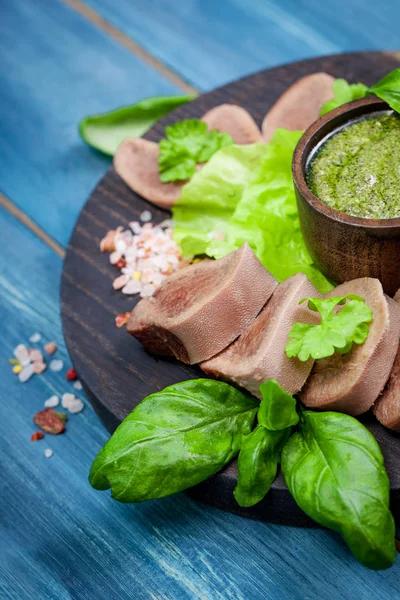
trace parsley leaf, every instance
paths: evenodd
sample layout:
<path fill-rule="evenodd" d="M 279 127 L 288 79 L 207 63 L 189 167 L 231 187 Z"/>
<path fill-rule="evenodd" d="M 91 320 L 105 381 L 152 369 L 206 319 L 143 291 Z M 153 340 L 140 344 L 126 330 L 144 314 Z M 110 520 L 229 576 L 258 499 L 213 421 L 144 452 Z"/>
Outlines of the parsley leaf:
<path fill-rule="evenodd" d="M 335 351 L 344 354 L 351 350 L 353 343 L 362 344 L 367 338 L 369 331 L 369 325 L 373 319 L 373 314 L 371 310 L 365 303 L 364 299 L 352 294 L 344 296 L 334 297 L 328 299 L 308 298 L 302 299 L 299 304 L 308 301 L 308 308 L 321 314 L 321 323 L 317 325 L 295 323 L 288 335 L 290 339 L 285 349 L 286 355 L 290 358 L 297 356 L 301 362 L 306 362 L 309 358 L 320 359 L 333 355 Z M 337 306 L 344 307 L 336 311 Z"/>
<path fill-rule="evenodd" d="M 207 162 L 213 154 L 223 147 L 233 143 L 232 138 L 226 133 L 222 133 L 216 130 L 208 131 L 207 124 L 197 119 L 189 119 L 174 124 L 165 128 L 166 139 L 161 140 L 159 144 L 159 168 L 160 178 L 162 182 L 178 181 L 189 179 L 194 175 L 197 163 Z"/>

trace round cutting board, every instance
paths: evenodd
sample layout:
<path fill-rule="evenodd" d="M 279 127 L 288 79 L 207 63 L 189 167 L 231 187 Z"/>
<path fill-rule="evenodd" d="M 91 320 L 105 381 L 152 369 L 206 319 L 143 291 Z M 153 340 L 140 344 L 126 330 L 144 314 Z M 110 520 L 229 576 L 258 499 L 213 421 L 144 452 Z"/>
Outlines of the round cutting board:
<path fill-rule="evenodd" d="M 62 278 L 61 304 L 64 333 L 70 356 L 91 402 L 99 416 L 111 433 L 144 397 L 174 383 L 203 376 L 199 368 L 184 365 L 172 360 L 157 359 L 147 354 L 139 343 L 122 329 L 117 329 L 114 321 L 116 314 L 131 311 L 138 298 L 125 296 L 111 287 L 117 272 L 108 262 L 108 255 L 99 253 L 99 242 L 107 231 L 121 225 L 127 227 L 129 221 L 136 220 L 144 209 L 150 209 L 155 223 L 164 220 L 168 213 L 154 207 L 130 190 L 111 168 L 95 188 L 80 215 L 69 243 Z M 247 109 L 260 125 L 264 115 L 280 95 L 300 77 L 320 71 L 355 82 L 360 81 L 370 85 L 400 64 L 400 55 L 393 53 L 359 53 L 326 57 L 298 62 L 254 74 L 208 93 L 181 107 L 158 123 L 145 137 L 157 142 L 163 135 L 165 125 L 187 118 L 198 118 L 212 107 L 224 103 L 235 103 Z M 280 474 L 266 498 L 254 507 L 242 510 L 232 496 L 238 470 L 235 461 L 222 472 L 189 491 L 194 497 L 233 512 L 278 523 L 302 526 L 315 525 L 297 506 L 288 491 Z M 400 523 L 400 436 L 389 432 L 368 415 L 364 421 L 379 441 L 384 454 L 391 483 L 391 499 L 396 518 Z"/>

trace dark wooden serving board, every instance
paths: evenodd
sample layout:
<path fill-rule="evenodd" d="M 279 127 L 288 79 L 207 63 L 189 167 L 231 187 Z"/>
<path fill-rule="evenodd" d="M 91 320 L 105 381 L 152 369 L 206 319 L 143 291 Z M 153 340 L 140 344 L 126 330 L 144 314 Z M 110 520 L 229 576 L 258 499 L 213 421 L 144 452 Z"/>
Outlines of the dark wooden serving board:
<path fill-rule="evenodd" d="M 158 360 L 145 352 L 139 343 L 122 329 L 117 329 L 114 320 L 116 314 L 130 311 L 137 300 L 113 290 L 112 282 L 118 272 L 108 263 L 108 255 L 99 253 L 99 242 L 108 230 L 137 219 L 144 209 L 151 209 L 154 221 L 162 221 L 167 213 L 154 207 L 127 188 L 114 170 L 110 169 L 94 190 L 81 213 L 69 243 L 63 271 L 61 298 L 62 317 L 65 337 L 70 356 L 93 406 L 111 433 L 122 420 L 144 397 L 173 383 L 202 375 L 199 368 L 187 366 L 174 361 Z M 319 58 L 295 63 L 257 73 L 206 94 L 183 106 L 157 124 L 147 135 L 148 139 L 158 141 L 163 135 L 165 125 L 186 118 L 197 118 L 212 107 L 227 102 L 239 104 L 248 110 L 259 124 L 268 109 L 288 86 L 304 75 L 322 71 L 353 81 L 362 81 L 370 85 L 389 71 L 399 66 L 399 61 L 387 53 L 358 53 Z M 244 515 L 279 523 L 302 526 L 316 525 L 296 506 L 280 474 L 266 499 L 251 509 L 241 509 L 236 503 L 232 494 L 236 481 L 236 462 L 220 473 L 189 491 L 193 496 L 221 508 Z M 378 440 L 384 453 L 391 484 L 391 502 L 396 518 L 400 523 L 400 436 L 391 433 L 378 424 L 370 415 L 364 421 Z"/>

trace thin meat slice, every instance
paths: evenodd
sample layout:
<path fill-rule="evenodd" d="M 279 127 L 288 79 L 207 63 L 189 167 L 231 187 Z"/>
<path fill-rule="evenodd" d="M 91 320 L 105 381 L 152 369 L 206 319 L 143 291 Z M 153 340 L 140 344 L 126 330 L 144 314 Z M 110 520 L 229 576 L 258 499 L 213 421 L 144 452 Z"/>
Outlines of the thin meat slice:
<path fill-rule="evenodd" d="M 304 274 L 299 273 L 279 285 L 270 300 L 256 319 L 234 343 L 218 355 L 200 365 L 205 373 L 238 385 L 246 389 L 254 395 L 261 398 L 259 387 L 261 383 L 273 378 L 288 392 L 292 394 L 297 393 L 303 386 L 313 366 L 313 359 L 304 363 L 295 358 L 289 359 L 285 353 L 285 347 L 288 342 L 288 334 L 293 324 L 298 321 L 305 323 L 318 323 L 317 313 L 309 310 L 305 305 L 299 305 L 299 301 L 307 296 L 320 297 L 317 291 Z"/>
<path fill-rule="evenodd" d="M 306 130 L 319 116 L 322 105 L 333 97 L 333 87 L 334 77 L 324 72 L 320 72 L 301 78 L 287 89 L 268 112 L 264 118 L 262 125 L 262 130 L 264 141 L 268 142 L 277 128 L 284 128 L 292 131 L 299 130 Z"/>
<path fill-rule="evenodd" d="M 258 142 L 263 142 L 263 138 L 260 130 L 253 118 L 247 111 L 238 105 L 228 104 L 222 104 L 205 113 L 201 120 L 207 124 L 209 130 L 215 129 L 219 131 L 228 133 L 236 144 L 243 145 Z"/>
<path fill-rule="evenodd" d="M 159 151 L 159 147 L 157 143 L 139 138 L 126 138 L 119 146 L 114 156 L 114 167 L 117 173 L 130 188 L 147 200 L 158 206 L 165 208 L 170 208 L 179 198 L 181 193 L 181 189 L 185 182 L 174 182 L 164 183 L 160 181 L 158 161 Z"/>
<path fill-rule="evenodd" d="M 361 278 L 340 285 L 327 295 L 327 297 L 347 295 L 352 293 L 363 297 L 373 313 L 373 319 L 367 339 L 363 344 L 354 346 L 350 352 L 343 355 L 335 354 L 331 357 L 316 361 L 311 375 L 299 398 L 308 407 L 323 410 L 333 410 L 356 416 L 369 410 L 384 388 L 390 374 L 399 344 L 400 332 L 400 306 L 393 300 L 384 294 L 379 279 Z"/>
<path fill-rule="evenodd" d="M 400 346 L 399 346 L 387 386 L 382 394 L 374 406 L 373 411 L 378 421 L 386 427 L 393 430 L 400 432 Z M 395 302 L 400 303 L 400 289 L 394 297 Z"/>
<path fill-rule="evenodd" d="M 207 260 L 185 268 L 169 277 L 156 291 L 152 297 L 142 299 L 132 312 L 127 325 L 127 330 L 141 342 L 147 350 L 157 355 L 171 355 L 184 362 L 194 364 L 207 359 L 221 351 L 239 336 L 256 317 L 275 289 L 277 282 L 264 268 L 248 245 L 244 243 L 242 247 L 221 259 L 215 261 Z"/>

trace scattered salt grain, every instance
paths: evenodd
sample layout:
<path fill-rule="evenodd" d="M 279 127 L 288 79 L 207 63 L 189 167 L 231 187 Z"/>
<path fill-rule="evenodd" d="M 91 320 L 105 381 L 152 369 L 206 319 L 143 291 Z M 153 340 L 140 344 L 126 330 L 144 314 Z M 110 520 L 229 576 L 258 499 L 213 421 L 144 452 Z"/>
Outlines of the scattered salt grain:
<path fill-rule="evenodd" d="M 121 289 L 128 283 L 129 279 L 128 275 L 121 275 L 115 279 L 113 283 L 113 286 L 114 290 L 119 290 Z"/>
<path fill-rule="evenodd" d="M 54 342 L 53 341 L 46 343 L 44 346 L 44 350 L 45 350 L 47 354 L 51 355 L 55 353 L 57 350 L 57 344 Z"/>
<path fill-rule="evenodd" d="M 151 221 L 152 217 L 152 213 L 148 210 L 144 210 L 140 215 L 140 220 L 145 223 L 147 223 Z"/>
<path fill-rule="evenodd" d="M 84 404 L 81 399 L 75 398 L 74 401 L 69 403 L 68 408 L 67 406 L 68 410 L 71 414 L 76 414 L 80 412 L 84 409 Z"/>
<path fill-rule="evenodd" d="M 73 385 L 73 388 L 79 391 L 83 389 L 82 385 L 80 381 L 76 381 Z"/>
<path fill-rule="evenodd" d="M 76 400 L 75 395 L 72 393 L 65 393 L 62 395 L 62 399 L 61 401 L 62 407 L 68 409 L 71 404 Z"/>
<path fill-rule="evenodd" d="M 44 450 L 44 454 L 46 458 L 51 458 L 53 455 L 53 450 L 52 450 L 48 448 L 47 448 Z"/>
<path fill-rule="evenodd" d="M 29 357 L 32 362 L 43 362 L 43 356 L 40 350 L 38 349 L 33 349 L 29 350 Z"/>
<path fill-rule="evenodd" d="M 53 395 L 44 402 L 44 406 L 47 408 L 53 408 L 58 406 L 59 404 L 59 398 L 55 395 Z"/>
<path fill-rule="evenodd" d="M 109 257 L 110 263 L 120 270 L 120 275 L 113 281 L 113 289 L 121 290 L 124 295 L 131 295 L 138 294 L 142 297 L 153 295 L 155 291 L 164 281 L 170 275 L 187 265 L 187 261 L 183 261 L 179 247 L 172 237 L 171 220 L 166 220 L 160 225 L 155 225 L 150 222 L 151 216 L 150 211 L 145 211 L 140 215 L 143 225 L 136 221 L 129 222 L 130 229 L 125 230 L 121 227 L 114 231 L 107 233 L 101 244 L 101 249 L 110 253 Z M 113 242 L 111 246 L 108 241 L 112 234 Z"/>
<path fill-rule="evenodd" d="M 28 361 L 29 361 L 29 353 L 27 348 L 24 344 L 20 344 L 14 349 L 13 353 L 16 359 L 23 365 Z"/>
<path fill-rule="evenodd" d="M 33 364 L 30 363 L 22 369 L 18 376 L 20 383 L 24 383 L 27 382 L 34 373 L 34 368 Z"/>
<path fill-rule="evenodd" d="M 64 362 L 62 360 L 58 359 L 54 359 L 50 362 L 49 366 L 50 370 L 56 372 L 58 372 L 62 370 L 64 366 Z"/>
<path fill-rule="evenodd" d="M 122 289 L 122 293 L 129 295 L 140 293 L 142 288 L 141 282 L 135 279 L 131 279 Z"/>
<path fill-rule="evenodd" d="M 39 362 L 39 361 L 33 363 L 33 370 L 35 374 L 40 374 L 44 372 L 46 370 L 47 366 L 43 361 Z"/>
<path fill-rule="evenodd" d="M 29 341 L 32 343 L 38 343 L 41 339 L 41 335 L 37 332 L 36 331 L 29 339 Z"/>

